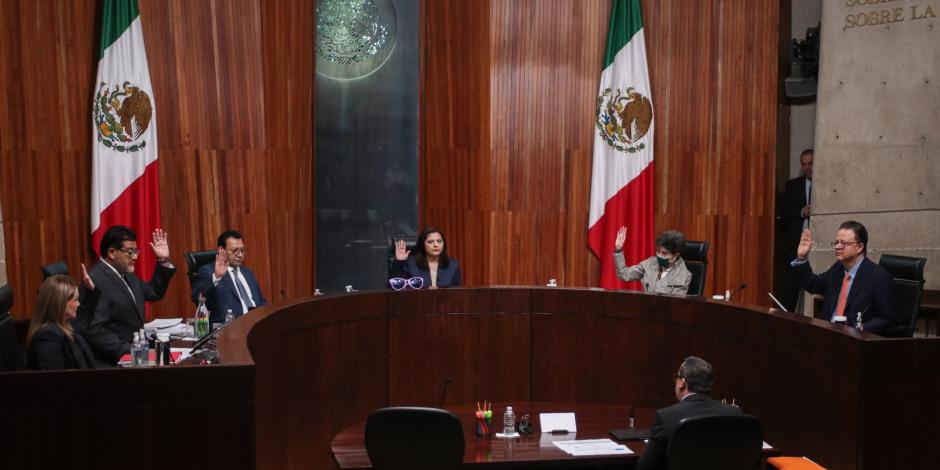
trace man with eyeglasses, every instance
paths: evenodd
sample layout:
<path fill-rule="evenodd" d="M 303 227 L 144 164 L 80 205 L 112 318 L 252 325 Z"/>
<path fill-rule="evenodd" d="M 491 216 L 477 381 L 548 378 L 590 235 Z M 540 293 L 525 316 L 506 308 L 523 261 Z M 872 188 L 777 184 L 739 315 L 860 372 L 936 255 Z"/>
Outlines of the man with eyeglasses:
<path fill-rule="evenodd" d="M 741 414 L 740 408 L 709 398 L 714 384 L 714 368 L 706 361 L 698 357 L 690 356 L 683 361 L 674 379 L 675 395 L 679 403 L 657 411 L 651 429 L 647 446 L 637 465 L 638 470 L 668 469 L 667 452 L 669 442 L 683 419 L 690 417 Z"/>
<path fill-rule="evenodd" d="M 231 311 L 234 318 L 267 303 L 262 293 L 257 279 L 252 271 L 244 265 L 246 250 L 241 234 L 234 230 L 228 230 L 219 235 L 217 242 L 217 252 L 215 262 L 200 267 L 196 274 L 192 287 L 192 301 L 198 305 L 199 294 L 204 293 L 210 313 L 210 323 L 221 323 L 225 321 L 227 312 Z"/>
<path fill-rule="evenodd" d="M 867 258 L 868 233 L 864 225 L 855 221 L 846 221 L 840 225 L 835 239 L 830 243 L 837 261 L 825 272 L 814 275 L 807 258 L 813 243 L 812 234 L 809 229 L 804 230 L 797 251 L 797 259 L 791 263 L 804 289 L 808 292 L 825 296 L 823 310 L 817 313 L 817 318 L 854 325 L 860 312 L 864 330 L 880 334 L 897 324 L 893 307 L 893 279 L 888 272 Z"/>
<path fill-rule="evenodd" d="M 86 331 L 84 335 L 98 361 L 111 366 L 116 365 L 122 355 L 129 353 L 133 334 L 143 328 L 145 321 L 145 301 L 156 301 L 162 299 L 176 270 L 169 257 L 169 249 L 165 232 L 161 229 L 154 230 L 150 245 L 157 260 L 150 282 L 145 282 L 135 275 L 135 266 L 140 253 L 135 232 L 126 226 L 113 226 L 106 231 L 100 243 L 100 260 L 88 273 L 100 295 L 92 317 L 81 319 Z"/>

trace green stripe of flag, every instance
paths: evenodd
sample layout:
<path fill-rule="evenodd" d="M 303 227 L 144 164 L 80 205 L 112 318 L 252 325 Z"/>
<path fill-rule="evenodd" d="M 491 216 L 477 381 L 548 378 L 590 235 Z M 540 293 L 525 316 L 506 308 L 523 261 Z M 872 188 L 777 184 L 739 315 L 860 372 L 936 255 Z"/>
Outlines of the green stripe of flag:
<path fill-rule="evenodd" d="M 613 62 L 616 55 L 643 26 L 639 0 L 613 0 L 610 17 L 609 29 L 606 48 L 604 64 L 602 70 L 607 68 Z"/>
<path fill-rule="evenodd" d="M 130 25 L 139 15 L 139 10 L 137 0 L 105 0 L 102 9 L 101 42 L 98 56 L 99 60 L 104 57 L 105 51 L 128 29 Z"/>

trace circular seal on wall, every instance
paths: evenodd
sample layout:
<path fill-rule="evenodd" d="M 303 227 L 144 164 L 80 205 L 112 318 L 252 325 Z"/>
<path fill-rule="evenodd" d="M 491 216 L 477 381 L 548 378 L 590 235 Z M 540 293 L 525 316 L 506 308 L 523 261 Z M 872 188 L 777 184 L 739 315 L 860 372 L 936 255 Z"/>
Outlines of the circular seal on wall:
<path fill-rule="evenodd" d="M 318 0 L 316 8 L 315 46 L 317 59 L 316 68 L 317 73 L 335 79 L 357 79 L 368 75 L 381 67 L 390 56 L 397 41 L 397 17 L 395 9 L 390 0 Z"/>

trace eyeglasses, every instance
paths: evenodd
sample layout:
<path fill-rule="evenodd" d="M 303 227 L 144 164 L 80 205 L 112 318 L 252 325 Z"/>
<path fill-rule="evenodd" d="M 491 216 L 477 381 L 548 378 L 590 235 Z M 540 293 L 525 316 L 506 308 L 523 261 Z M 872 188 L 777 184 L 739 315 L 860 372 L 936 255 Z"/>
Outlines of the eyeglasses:
<path fill-rule="evenodd" d="M 423 277 L 401 278 L 397 277 L 389 279 L 389 286 L 396 291 L 407 290 L 411 289 L 416 290 L 423 288 Z"/>
<path fill-rule="evenodd" d="M 242 254 L 243 255 L 247 253 L 247 248 L 234 248 L 236 249 L 226 250 L 230 253 L 234 255 Z"/>
<path fill-rule="evenodd" d="M 131 257 L 135 257 L 139 256 L 141 250 L 137 249 L 121 249 L 120 251 Z"/>
<path fill-rule="evenodd" d="M 832 248 L 841 248 L 860 243 L 861 242 L 855 241 L 849 241 L 835 240 L 830 243 L 830 244 Z"/>

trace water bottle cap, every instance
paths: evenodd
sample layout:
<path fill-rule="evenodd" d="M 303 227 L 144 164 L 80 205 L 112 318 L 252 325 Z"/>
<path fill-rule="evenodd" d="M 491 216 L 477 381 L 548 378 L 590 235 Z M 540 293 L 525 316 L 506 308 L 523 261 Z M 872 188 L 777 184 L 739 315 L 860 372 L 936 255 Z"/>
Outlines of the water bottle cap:
<path fill-rule="evenodd" d="M 506 410 L 508 411 L 512 411 L 513 407 L 512 409 L 512 406 L 507 406 Z"/>

